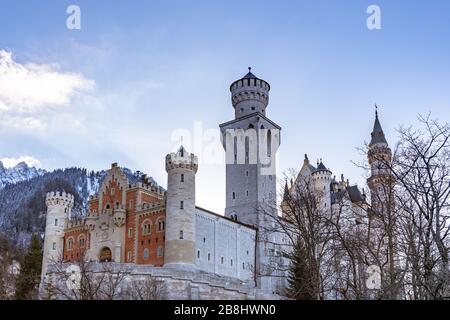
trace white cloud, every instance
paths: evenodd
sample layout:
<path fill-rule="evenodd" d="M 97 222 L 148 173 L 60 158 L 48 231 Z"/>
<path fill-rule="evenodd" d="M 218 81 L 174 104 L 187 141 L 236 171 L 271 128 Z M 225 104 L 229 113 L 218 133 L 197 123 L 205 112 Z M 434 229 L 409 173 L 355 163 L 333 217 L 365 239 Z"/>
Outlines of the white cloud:
<path fill-rule="evenodd" d="M 57 64 L 42 64 L 28 63 L 22 64 L 15 61 L 14 60 L 11 52 L 0 50 L 0 115 L 8 120 L 2 121 L 1 125 L 15 127 L 29 124 L 28 128 L 42 128 L 43 125 L 39 119 L 42 113 L 56 107 L 62 107 L 68 104 L 73 97 L 80 96 L 86 91 L 92 89 L 95 84 L 93 80 L 86 79 L 83 75 L 75 73 L 61 72 Z"/>
<path fill-rule="evenodd" d="M 27 166 L 40 168 L 41 166 L 41 162 L 37 159 L 31 156 L 19 156 L 21 157 L 13 158 L 0 158 L 0 161 L 3 163 L 4 167 L 9 168 L 16 166 L 18 163 L 23 162 L 27 163 Z"/>

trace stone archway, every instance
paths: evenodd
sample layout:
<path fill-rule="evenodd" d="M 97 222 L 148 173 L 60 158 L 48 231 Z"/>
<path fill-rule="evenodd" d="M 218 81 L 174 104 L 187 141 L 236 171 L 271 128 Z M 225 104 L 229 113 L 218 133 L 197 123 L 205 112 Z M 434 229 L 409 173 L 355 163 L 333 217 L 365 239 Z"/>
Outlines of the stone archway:
<path fill-rule="evenodd" d="M 102 262 L 111 262 L 112 260 L 112 254 L 111 250 L 107 247 L 103 247 L 100 252 L 99 261 Z"/>

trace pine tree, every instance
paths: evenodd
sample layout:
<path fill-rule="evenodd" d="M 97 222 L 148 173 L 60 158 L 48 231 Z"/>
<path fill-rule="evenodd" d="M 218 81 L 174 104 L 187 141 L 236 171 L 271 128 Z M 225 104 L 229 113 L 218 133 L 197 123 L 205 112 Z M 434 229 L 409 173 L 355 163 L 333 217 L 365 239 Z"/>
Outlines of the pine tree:
<path fill-rule="evenodd" d="M 33 299 L 36 295 L 38 286 L 40 281 L 42 260 L 42 252 L 40 240 L 37 235 L 32 235 L 31 243 L 27 251 L 21 260 L 20 268 L 20 272 L 18 277 L 16 281 L 16 299 L 22 300 L 25 299 Z"/>
<path fill-rule="evenodd" d="M 314 274 L 312 266 L 312 262 L 302 241 L 298 239 L 292 254 L 291 259 L 288 276 L 288 294 L 290 298 L 297 300 L 313 300 L 317 299 L 316 281 L 314 281 Z"/>

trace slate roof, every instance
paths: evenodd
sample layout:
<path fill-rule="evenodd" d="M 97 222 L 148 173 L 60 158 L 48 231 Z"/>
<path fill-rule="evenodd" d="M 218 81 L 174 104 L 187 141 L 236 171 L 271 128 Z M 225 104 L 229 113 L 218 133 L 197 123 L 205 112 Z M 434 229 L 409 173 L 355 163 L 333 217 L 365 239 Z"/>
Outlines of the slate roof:
<path fill-rule="evenodd" d="M 380 143 L 387 143 L 387 142 L 378 117 L 378 113 L 376 110 L 376 114 L 375 121 L 373 131 L 372 130 L 371 137 L 372 135 L 371 141 L 369 145 L 372 146 L 373 144 Z"/>

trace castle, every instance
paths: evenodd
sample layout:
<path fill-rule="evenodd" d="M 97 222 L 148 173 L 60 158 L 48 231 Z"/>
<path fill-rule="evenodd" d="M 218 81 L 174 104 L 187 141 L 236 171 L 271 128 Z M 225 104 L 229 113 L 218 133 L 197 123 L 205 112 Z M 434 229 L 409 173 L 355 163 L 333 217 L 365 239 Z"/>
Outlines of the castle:
<path fill-rule="evenodd" d="M 277 246 L 282 246 L 286 240 L 279 234 L 271 235 L 270 242 L 263 231 L 269 228 L 270 221 L 267 217 L 278 215 L 276 196 L 275 154 L 280 142 L 280 127 L 266 116 L 270 87 L 268 83 L 252 74 L 249 67 L 249 72 L 230 86 L 232 104 L 235 111 L 235 119 L 220 125 L 226 156 L 226 202 L 225 215 L 221 215 L 196 206 L 195 180 L 198 167 L 198 158 L 181 146 L 177 152 L 168 154 L 164 160 L 168 178 L 166 191 L 144 178 L 139 181 L 130 181 L 118 165 L 113 163 L 102 183 L 97 195 L 89 198 L 87 215 L 82 219 L 72 219 L 71 212 L 74 202 L 74 196 L 63 192 L 49 192 L 46 197 L 47 211 L 42 272 L 43 285 L 53 273 L 52 264 L 61 260 L 69 264 L 83 259 L 100 263 L 107 262 L 124 265 L 136 277 L 150 275 L 166 282 L 172 290 L 168 298 L 187 299 L 213 299 L 217 298 L 246 299 L 262 298 L 275 299 L 282 297 L 286 283 L 286 274 L 273 268 L 273 264 L 287 265 L 282 257 L 277 257 Z M 329 197 L 324 198 L 324 205 L 332 207 L 334 199 L 339 192 L 347 192 L 354 203 L 366 200 L 357 187 L 331 178 L 331 173 L 321 161 L 316 168 L 311 165 L 306 157 L 299 176 L 310 176 L 314 178 L 318 187 L 325 190 Z M 375 147 L 383 143 L 384 136 L 374 129 L 373 138 Z M 372 184 L 376 189 L 376 181 L 374 177 Z"/>

